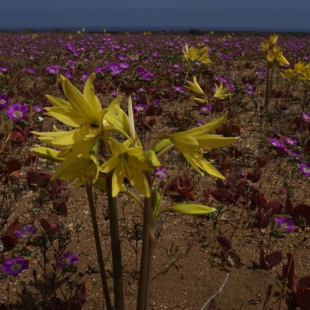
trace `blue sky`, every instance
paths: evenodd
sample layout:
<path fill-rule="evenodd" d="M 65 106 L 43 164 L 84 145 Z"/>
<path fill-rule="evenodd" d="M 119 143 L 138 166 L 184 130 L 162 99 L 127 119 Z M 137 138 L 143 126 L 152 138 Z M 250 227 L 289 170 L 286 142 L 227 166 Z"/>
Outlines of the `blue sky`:
<path fill-rule="evenodd" d="M 163 29 L 182 29 L 187 30 L 193 28 L 204 30 L 248 30 L 281 31 L 305 31 L 310 32 L 310 0 L 304 0 L 170 0 L 60 0 L 0 0 L 0 30 L 29 29 L 53 29 L 57 28 L 80 29 L 85 28 L 91 30 L 95 29 L 120 30 L 134 30 L 138 28 L 142 30 Z"/>

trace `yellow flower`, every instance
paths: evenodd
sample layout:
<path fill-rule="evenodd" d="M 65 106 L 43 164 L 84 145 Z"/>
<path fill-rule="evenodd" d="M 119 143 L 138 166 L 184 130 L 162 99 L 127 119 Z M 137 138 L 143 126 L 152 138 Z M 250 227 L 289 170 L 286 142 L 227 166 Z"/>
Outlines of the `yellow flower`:
<path fill-rule="evenodd" d="M 122 144 L 110 136 L 108 140 L 112 154 L 111 158 L 98 168 L 102 173 L 107 173 L 113 170 L 112 185 L 112 196 L 115 198 L 122 188 L 122 185 L 124 178 L 127 178 L 131 185 L 138 190 L 139 193 L 146 197 L 150 197 L 150 189 L 145 175 L 143 171 L 149 171 L 153 170 L 160 165 L 159 161 L 155 159 L 153 154 L 147 159 L 144 154 L 142 147 L 127 147 Z M 152 165 L 150 165 L 150 160 L 151 158 Z"/>
<path fill-rule="evenodd" d="M 197 83 L 197 79 L 196 76 L 193 76 L 193 82 L 187 81 L 185 82 L 189 85 L 184 87 L 188 89 L 199 95 L 205 95 L 198 82 Z"/>
<path fill-rule="evenodd" d="M 293 80 L 291 79 L 294 78 L 295 74 L 295 70 L 289 69 L 285 70 L 284 70 L 280 73 L 282 77 L 284 77 L 288 79 L 288 81 L 289 81 Z"/>
<path fill-rule="evenodd" d="M 160 139 L 164 139 L 153 149 L 157 154 L 162 152 L 166 149 L 170 148 L 171 144 L 177 147 L 182 154 L 198 173 L 203 174 L 202 170 L 210 174 L 223 179 L 225 177 L 212 166 L 211 162 L 208 162 L 202 155 L 200 150 L 205 148 L 210 149 L 225 146 L 236 141 L 238 137 L 224 137 L 220 135 L 215 135 L 209 134 L 211 131 L 220 126 L 227 117 L 227 112 L 225 115 L 211 121 L 205 125 L 182 132 L 171 134 L 164 134 L 159 136 Z"/>
<path fill-rule="evenodd" d="M 183 51 L 183 55 L 182 59 L 185 61 L 195 61 L 207 64 L 211 63 L 211 61 L 208 54 L 209 48 L 206 46 L 200 49 L 197 49 L 193 47 L 188 48 L 188 46 L 186 43 Z"/>
<path fill-rule="evenodd" d="M 53 147 L 65 149 L 70 149 L 75 144 L 82 141 L 88 141 L 84 146 L 82 153 L 89 153 L 89 150 L 95 145 L 103 131 L 103 117 L 106 112 L 106 109 L 102 109 L 100 102 L 94 91 L 93 81 L 96 74 L 92 74 L 86 82 L 84 89 L 83 94 L 75 87 L 71 83 L 68 79 L 61 77 L 64 92 L 68 100 L 68 101 L 48 95 L 46 96 L 53 106 L 45 108 L 47 112 L 46 114 L 53 117 L 63 123 L 76 129 L 69 131 L 41 132 L 32 132 L 35 134 L 39 135 L 42 142 L 44 142 Z"/>
<path fill-rule="evenodd" d="M 299 61 L 299 62 L 295 64 L 294 69 L 295 72 L 298 73 L 302 73 L 305 67 L 305 64 L 303 62 Z"/>
<path fill-rule="evenodd" d="M 219 87 L 216 83 L 214 84 L 216 89 L 215 94 L 212 96 L 215 98 L 223 100 L 224 99 L 227 97 L 232 96 L 232 93 L 229 92 L 229 88 L 223 87 L 223 83 L 221 82 L 220 81 L 220 85 Z"/>
<path fill-rule="evenodd" d="M 270 48 L 272 48 L 276 43 L 278 39 L 278 35 L 274 35 L 276 34 L 270 36 L 269 40 L 263 41 L 261 44 L 262 49 L 264 52 L 268 52 Z"/>

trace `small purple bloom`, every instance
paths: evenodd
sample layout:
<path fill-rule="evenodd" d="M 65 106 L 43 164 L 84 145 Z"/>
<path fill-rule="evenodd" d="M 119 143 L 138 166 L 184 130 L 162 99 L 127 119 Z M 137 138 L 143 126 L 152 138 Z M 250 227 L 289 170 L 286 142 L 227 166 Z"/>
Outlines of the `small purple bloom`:
<path fill-rule="evenodd" d="M 16 236 L 19 238 L 29 238 L 36 233 L 37 229 L 36 227 L 30 224 L 20 228 L 16 231 Z"/>
<path fill-rule="evenodd" d="M 204 121 L 202 120 L 197 120 L 197 126 L 201 126 L 204 125 Z"/>
<path fill-rule="evenodd" d="M 16 257 L 13 259 L 9 259 L 5 260 L 2 266 L 2 272 L 6 273 L 7 274 L 15 275 L 19 274 L 23 271 L 29 268 L 29 261 L 21 257 Z"/>
<path fill-rule="evenodd" d="M 280 148 L 286 149 L 284 148 L 286 148 L 285 145 L 282 140 L 280 140 L 276 138 L 273 138 L 268 141 L 275 147 Z"/>
<path fill-rule="evenodd" d="M 116 97 L 121 93 L 117 90 L 113 90 L 112 89 L 111 94 L 113 97 Z"/>
<path fill-rule="evenodd" d="M 6 111 L 10 119 L 15 120 L 20 120 L 25 116 L 28 111 L 28 106 L 24 105 L 22 105 L 19 103 L 15 103 L 9 107 L 7 111 Z"/>
<path fill-rule="evenodd" d="M 9 97 L 3 94 L 0 94 L 0 108 L 3 107 L 4 107 L 8 106 L 9 102 Z"/>
<path fill-rule="evenodd" d="M 71 72 L 67 71 L 68 72 L 65 72 L 64 76 L 68 79 L 72 79 L 73 78 L 73 74 Z"/>
<path fill-rule="evenodd" d="M 298 141 L 291 138 L 286 138 L 285 140 L 289 145 L 294 146 L 298 143 Z"/>
<path fill-rule="evenodd" d="M 310 121 L 310 112 L 302 112 L 302 116 L 305 121 Z"/>
<path fill-rule="evenodd" d="M 5 67 L 0 67 L 0 73 L 7 73 L 9 68 L 7 67 L 9 66 L 3 66 Z"/>
<path fill-rule="evenodd" d="M 293 220 L 288 220 L 284 215 L 283 217 L 275 219 L 276 222 L 280 228 L 284 230 L 291 231 L 295 230 L 295 228 Z"/>
<path fill-rule="evenodd" d="M 84 83 L 88 78 L 90 75 L 89 73 L 84 72 L 83 74 L 82 72 L 81 79 Z"/>
<path fill-rule="evenodd" d="M 42 106 L 36 105 L 34 107 L 33 105 L 33 110 L 38 113 L 42 113 L 44 110 Z"/>
<path fill-rule="evenodd" d="M 155 106 L 159 106 L 160 105 L 160 101 L 158 100 L 153 100 L 151 103 L 151 105 Z"/>
<path fill-rule="evenodd" d="M 73 264 L 77 262 L 78 262 L 78 256 L 73 254 L 71 251 L 64 252 L 62 256 L 56 256 L 55 258 L 57 262 L 55 265 L 56 267 L 61 268 L 68 267 Z"/>
<path fill-rule="evenodd" d="M 110 68 L 110 72 L 111 76 L 115 76 L 123 73 L 124 69 L 119 66 L 120 65 L 115 64 L 114 65 L 110 65 L 109 68 Z"/>
<path fill-rule="evenodd" d="M 185 92 L 183 88 L 184 87 L 178 86 L 174 86 L 173 89 L 178 93 L 182 93 L 183 94 Z"/>
<path fill-rule="evenodd" d="M 146 109 L 146 105 L 144 104 L 138 104 L 136 105 L 135 105 L 133 109 L 137 112 L 139 113 L 143 113 Z"/>
<path fill-rule="evenodd" d="M 205 114 L 209 114 L 211 111 L 211 105 L 209 104 L 205 104 L 203 105 L 199 108 L 200 111 Z"/>
<path fill-rule="evenodd" d="M 300 164 L 301 168 L 301 172 L 307 177 L 310 177 L 310 163 L 302 163 Z"/>
<path fill-rule="evenodd" d="M 284 149 L 285 152 L 290 155 L 296 158 L 300 158 L 302 156 L 299 154 L 295 153 L 292 151 L 288 149 Z"/>
<path fill-rule="evenodd" d="M 48 73 L 56 75 L 59 73 L 59 67 L 57 66 L 51 66 L 47 67 L 47 69 Z"/>
<path fill-rule="evenodd" d="M 158 167 L 155 172 L 155 175 L 161 179 L 165 178 L 166 176 L 166 170 L 162 167 Z"/>

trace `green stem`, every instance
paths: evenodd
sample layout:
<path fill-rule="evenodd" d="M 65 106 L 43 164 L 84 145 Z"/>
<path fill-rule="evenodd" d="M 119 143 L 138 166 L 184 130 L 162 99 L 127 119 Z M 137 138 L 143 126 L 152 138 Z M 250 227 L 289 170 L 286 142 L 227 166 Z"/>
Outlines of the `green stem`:
<path fill-rule="evenodd" d="M 108 205 L 110 226 L 111 248 L 112 252 L 113 270 L 114 288 L 114 292 L 115 310 L 122 310 L 125 308 L 124 303 L 123 277 L 122 274 L 122 263 L 120 243 L 120 239 L 118 217 L 117 202 L 115 197 L 112 197 L 112 184 L 113 170 L 107 174 L 106 179 L 107 192 L 108 200 Z"/>
<path fill-rule="evenodd" d="M 92 222 L 96 248 L 99 265 L 101 277 L 102 284 L 107 310 L 112 310 L 111 302 L 109 292 L 106 275 L 104 261 L 101 246 L 98 226 L 94 201 L 92 191 L 92 179 L 89 179 L 86 183 L 86 187 L 87 195 L 89 203 L 90 210 Z M 103 304 L 103 308 L 104 310 L 104 306 Z"/>
<path fill-rule="evenodd" d="M 140 270 L 139 284 L 137 304 L 137 310 L 148 310 L 148 298 L 150 282 L 150 271 L 151 267 L 152 255 L 154 243 L 151 242 L 152 213 L 152 203 L 151 198 L 145 198 L 144 202 L 143 219 L 143 238 L 141 259 Z M 147 179 L 150 184 L 150 176 L 151 175 L 147 174 Z"/>
<path fill-rule="evenodd" d="M 271 67 L 270 62 L 268 62 L 267 71 L 266 85 L 265 100 L 265 108 L 267 112 L 268 110 L 269 101 L 270 95 L 270 71 Z"/>

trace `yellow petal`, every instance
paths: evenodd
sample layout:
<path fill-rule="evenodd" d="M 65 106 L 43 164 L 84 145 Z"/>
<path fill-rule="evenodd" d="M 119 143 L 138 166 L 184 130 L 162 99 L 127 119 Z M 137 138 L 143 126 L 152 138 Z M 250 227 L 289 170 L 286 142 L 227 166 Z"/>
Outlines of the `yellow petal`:
<path fill-rule="evenodd" d="M 180 204 L 170 207 L 170 211 L 177 212 L 182 214 L 195 215 L 203 215 L 216 211 L 216 209 L 214 208 L 202 205 L 194 204 Z"/>

